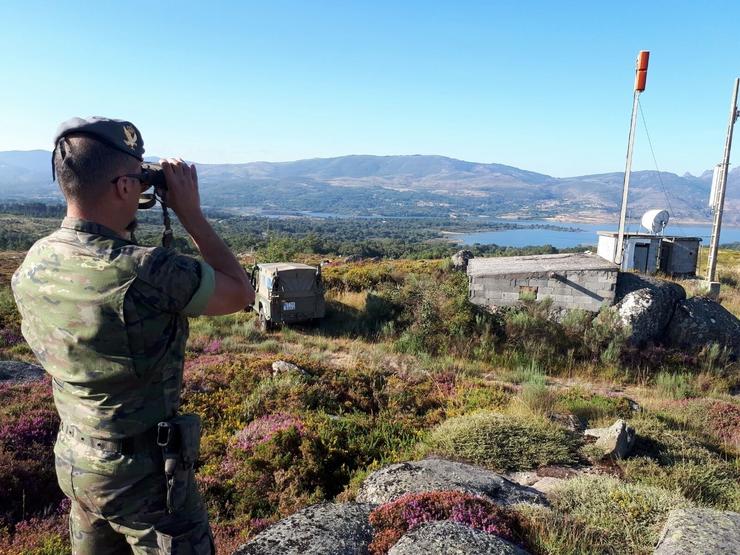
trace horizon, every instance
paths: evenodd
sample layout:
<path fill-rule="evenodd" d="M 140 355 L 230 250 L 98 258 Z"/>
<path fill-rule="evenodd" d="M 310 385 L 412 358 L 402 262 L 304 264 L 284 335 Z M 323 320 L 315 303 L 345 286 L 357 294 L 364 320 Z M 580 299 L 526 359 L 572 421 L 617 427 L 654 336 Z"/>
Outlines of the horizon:
<path fill-rule="evenodd" d="M 412 155 L 411 150 L 458 159 L 502 164 L 557 177 L 623 172 L 631 105 L 635 55 L 642 48 L 651 52 L 647 89 L 640 99 L 648 129 L 639 115 L 633 168 L 637 171 L 671 168 L 672 173 L 699 175 L 719 162 L 724 143 L 732 81 L 738 74 L 734 53 L 740 50 L 740 35 L 717 28 L 718 15 L 727 21 L 740 19 L 740 5 L 719 0 L 697 6 L 689 2 L 673 2 L 670 9 L 631 1 L 615 6 L 578 2 L 563 6 L 541 1 L 522 7 L 471 1 L 456 6 L 382 2 L 346 5 L 332 0 L 310 7 L 294 0 L 271 5 L 225 1 L 210 7 L 186 1 L 174 12 L 166 5 L 132 2 L 125 7 L 76 1 L 63 5 L 9 1 L 0 8 L 5 26 L 0 48 L 19 55 L 7 58 L 3 75 L 12 86 L 0 93 L 0 118 L 4 123 L 0 150 L 47 149 L 56 125 L 70 117 L 98 114 L 130 120 L 139 127 L 150 151 L 211 164 L 224 164 L 342 157 L 348 152 L 375 156 Z M 133 25 L 111 33 L 111 20 L 136 21 Z M 657 169 L 648 140 L 648 130 L 657 160 Z"/>
<path fill-rule="evenodd" d="M 352 153 L 334 156 L 303 158 L 292 160 L 252 160 L 233 162 L 204 162 L 196 160 L 185 160 L 186 162 L 200 166 L 228 165 L 269 164 L 285 164 L 315 160 L 327 160 L 351 157 L 375 157 L 379 158 L 402 157 L 438 157 L 472 164 L 485 165 L 495 165 L 508 167 L 519 170 L 528 171 L 556 179 L 566 179 L 576 177 L 586 177 L 592 175 L 603 175 L 624 173 L 624 169 L 594 173 L 590 173 L 567 175 L 560 175 L 546 174 L 523 167 L 519 167 L 499 162 L 483 162 L 458 158 L 441 154 L 423 154 L 419 153 L 409 154 L 376 154 Z M 661 168 L 660 173 L 674 174 L 681 177 L 689 176 L 698 178 L 707 173 L 712 171 L 712 168 L 708 168 L 697 174 L 686 172 L 680 173 L 669 169 Z M 37 152 L 51 155 L 51 151 L 43 148 L 21 150 L 20 149 L 0 150 L 0 154 L 7 153 L 28 153 Z M 648 172 L 656 172 L 656 168 L 637 169 L 633 168 L 631 173 Z M 145 154 L 145 160 L 163 158 L 159 156 Z M 740 168 L 733 168 L 729 172 L 740 171 Z"/>

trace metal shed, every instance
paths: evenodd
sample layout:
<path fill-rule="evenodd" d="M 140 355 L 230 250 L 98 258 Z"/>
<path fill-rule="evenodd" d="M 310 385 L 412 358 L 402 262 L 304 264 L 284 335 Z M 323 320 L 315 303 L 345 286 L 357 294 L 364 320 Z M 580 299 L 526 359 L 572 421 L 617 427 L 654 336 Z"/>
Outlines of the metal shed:
<path fill-rule="evenodd" d="M 625 271 L 636 271 L 648 274 L 653 274 L 657 271 L 662 237 L 657 235 L 642 233 L 624 233 L 624 252 L 620 270 Z M 611 262 L 615 262 L 616 258 L 617 238 L 618 232 L 597 231 L 599 238 L 597 252 L 599 256 Z"/>
<path fill-rule="evenodd" d="M 702 239 L 698 237 L 683 237 L 667 236 L 662 238 L 659 257 L 659 267 L 660 271 L 672 276 L 681 277 L 692 277 L 696 275 L 699 251 Z"/>

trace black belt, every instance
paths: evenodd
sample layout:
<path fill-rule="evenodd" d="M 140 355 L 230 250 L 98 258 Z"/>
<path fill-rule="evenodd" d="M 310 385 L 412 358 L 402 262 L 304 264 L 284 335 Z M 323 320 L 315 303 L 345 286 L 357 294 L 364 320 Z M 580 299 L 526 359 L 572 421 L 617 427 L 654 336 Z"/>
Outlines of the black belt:
<path fill-rule="evenodd" d="M 116 440 L 104 439 L 90 436 L 80 430 L 76 426 L 62 422 L 60 425 L 60 432 L 64 437 L 75 440 L 92 448 L 112 453 L 124 455 L 132 455 L 138 452 L 156 447 L 156 426 L 139 434 Z"/>

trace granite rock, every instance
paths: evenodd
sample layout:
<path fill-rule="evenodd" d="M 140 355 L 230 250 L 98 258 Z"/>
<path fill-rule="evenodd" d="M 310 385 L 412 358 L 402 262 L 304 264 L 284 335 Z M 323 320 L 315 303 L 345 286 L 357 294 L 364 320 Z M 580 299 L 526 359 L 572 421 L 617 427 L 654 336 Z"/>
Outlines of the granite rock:
<path fill-rule="evenodd" d="M 693 297 L 678 303 L 667 330 L 666 339 L 671 346 L 688 349 L 699 349 L 713 342 L 730 349 L 735 356 L 740 355 L 740 320 L 721 305 L 712 299 L 701 297 Z"/>
<path fill-rule="evenodd" d="M 654 555 L 735 555 L 740 553 L 740 513 L 719 511 L 702 508 L 690 508 L 671 511 L 661 533 Z"/>
<path fill-rule="evenodd" d="M 309 376 L 308 372 L 296 365 L 283 360 L 279 360 L 272 363 L 273 378 L 283 374 L 290 374 L 297 375 L 303 377 Z"/>
<path fill-rule="evenodd" d="M 452 521 L 439 521 L 426 523 L 413 529 L 407 533 L 389 550 L 388 555 L 417 555 L 421 554 L 470 555 L 528 555 L 526 551 L 499 537 Z"/>
<path fill-rule="evenodd" d="M 617 288 L 622 295 L 619 302 L 614 307 L 622 324 L 631 330 L 629 340 L 633 345 L 640 346 L 647 342 L 661 338 L 670 322 L 677 304 L 686 298 L 685 290 L 678 284 L 637 275 L 633 274 L 620 274 L 621 287 Z"/>
<path fill-rule="evenodd" d="M 264 530 L 247 543 L 238 548 L 232 555 L 365 555 L 369 544 L 372 539 L 372 529 L 368 519 L 373 506 L 357 503 L 321 503 L 303 509 Z"/>
<path fill-rule="evenodd" d="M 453 269 L 460 271 L 466 271 L 469 259 L 473 258 L 473 253 L 468 250 L 460 250 L 451 257 Z"/>
<path fill-rule="evenodd" d="M 406 462 L 388 466 L 369 475 L 362 484 L 356 498 L 358 502 L 378 504 L 388 503 L 408 493 L 416 493 L 440 490 L 456 490 L 486 497 L 500 504 L 506 505 L 522 502 L 545 504 L 546 500 L 542 494 L 531 488 L 514 483 L 493 472 L 472 465 L 435 458 Z"/>
<path fill-rule="evenodd" d="M 627 425 L 626 421 L 619 419 L 613 425 L 607 428 L 598 428 L 588 429 L 583 433 L 585 435 L 597 438 L 595 445 L 603 451 L 605 456 L 620 459 L 625 458 L 630 452 L 635 442 L 635 430 Z"/>

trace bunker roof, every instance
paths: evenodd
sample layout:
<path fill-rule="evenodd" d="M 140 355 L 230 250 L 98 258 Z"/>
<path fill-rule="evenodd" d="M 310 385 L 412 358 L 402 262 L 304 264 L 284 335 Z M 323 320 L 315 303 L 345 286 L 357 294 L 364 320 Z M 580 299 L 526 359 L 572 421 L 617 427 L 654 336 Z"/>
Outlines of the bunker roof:
<path fill-rule="evenodd" d="M 276 271 L 299 270 L 310 270 L 315 271 L 318 269 L 314 266 L 311 266 L 306 264 L 298 263 L 263 263 L 257 265 L 260 269 L 265 271 L 272 272 Z"/>
<path fill-rule="evenodd" d="M 471 276 L 484 275 L 538 274 L 553 272 L 580 271 L 618 271 L 618 266 L 596 255 L 579 253 L 568 253 L 564 254 L 518 256 L 508 257 L 473 258 L 468 261 L 467 274 Z"/>

